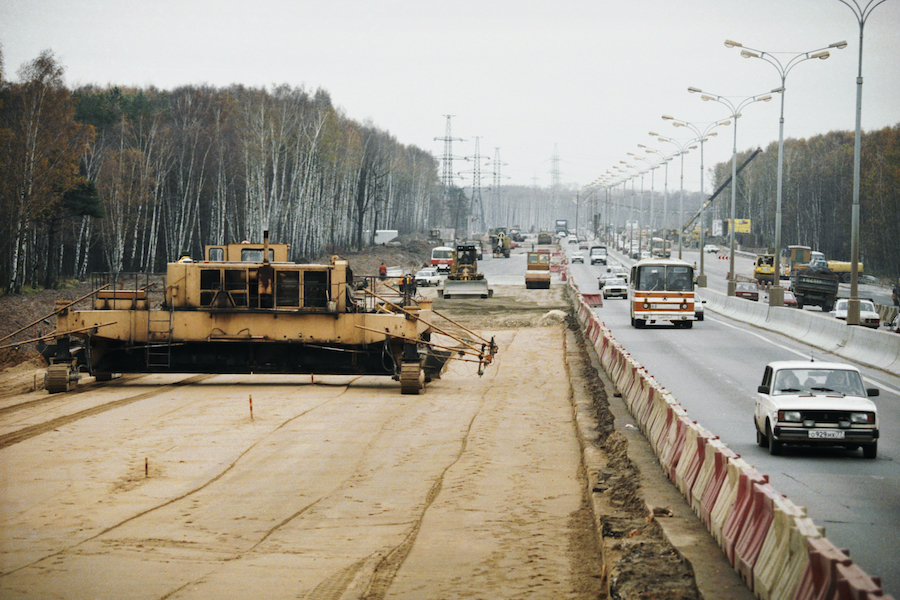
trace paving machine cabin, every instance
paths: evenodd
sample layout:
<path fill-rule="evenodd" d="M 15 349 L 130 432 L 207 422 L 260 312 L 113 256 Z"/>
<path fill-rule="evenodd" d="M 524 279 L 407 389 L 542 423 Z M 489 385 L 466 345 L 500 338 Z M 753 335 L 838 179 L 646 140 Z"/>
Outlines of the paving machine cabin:
<path fill-rule="evenodd" d="M 73 390 L 83 372 L 105 381 L 120 373 L 259 373 L 349 375 L 386 375 L 398 380 L 403 394 L 419 394 L 427 381 L 439 378 L 449 359 L 477 362 L 479 375 L 492 361 L 498 346 L 434 311 L 430 301 L 414 297 L 414 286 L 399 290 L 373 276 L 355 279 L 347 260 L 334 255 L 329 264 L 299 264 L 288 261 L 289 245 L 269 243 L 267 232 L 263 242 L 207 246 L 202 263 L 186 259 L 168 264 L 163 286 L 149 274 L 95 276 L 90 310 L 76 310 L 73 303 L 57 303 L 55 332 L 34 341 L 49 364 L 44 382 L 51 393 Z M 432 322 L 436 315 L 450 323 L 441 328 Z"/>

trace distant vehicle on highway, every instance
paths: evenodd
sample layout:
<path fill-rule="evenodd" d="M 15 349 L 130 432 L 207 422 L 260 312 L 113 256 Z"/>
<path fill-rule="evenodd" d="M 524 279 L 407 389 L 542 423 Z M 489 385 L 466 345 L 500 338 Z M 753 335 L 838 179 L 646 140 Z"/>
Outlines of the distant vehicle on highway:
<path fill-rule="evenodd" d="M 628 290 L 627 285 L 624 279 L 618 277 L 607 279 L 602 288 L 602 295 L 605 300 L 611 297 L 618 297 L 627 299 L 628 295 Z"/>
<path fill-rule="evenodd" d="M 757 286 L 755 283 L 745 282 L 737 282 L 735 289 L 735 296 L 738 297 L 753 301 L 759 301 L 759 291 Z"/>
<path fill-rule="evenodd" d="M 880 327 L 880 316 L 875 309 L 873 302 L 866 300 L 860 300 L 859 304 L 860 312 L 860 325 L 876 329 Z M 829 313 L 838 319 L 846 321 L 847 315 L 848 299 L 838 299 L 833 310 Z"/>
<path fill-rule="evenodd" d="M 706 244 L 703 248 L 703 252 L 708 253 L 718 253 L 719 249 L 717 245 L 711 244 Z"/>
<path fill-rule="evenodd" d="M 793 293 L 789 290 L 784 290 L 783 294 L 784 294 L 783 302 L 785 306 L 792 307 L 798 307 L 798 303 L 796 298 Z"/>
<path fill-rule="evenodd" d="M 608 266 L 607 271 L 609 273 L 615 274 L 617 276 L 624 279 L 627 284 L 628 278 L 628 269 L 618 264 Z"/>
<path fill-rule="evenodd" d="M 579 263 L 583 264 L 584 262 L 584 253 L 579 251 L 577 251 L 572 253 L 571 257 L 571 261 L 574 265 L 574 263 Z"/>
<path fill-rule="evenodd" d="M 441 279 L 436 269 L 423 269 L 416 272 L 415 277 L 416 285 L 421 287 L 436 286 L 440 284 Z"/>
<path fill-rule="evenodd" d="M 599 264 L 607 265 L 608 255 L 607 248 L 604 246 L 598 245 L 590 248 L 589 254 L 590 258 L 590 265 Z"/>
<path fill-rule="evenodd" d="M 432 267 L 439 271 L 445 272 L 449 272 L 453 259 L 454 248 L 446 246 L 440 246 L 432 249 L 432 256 L 430 262 Z"/>
<path fill-rule="evenodd" d="M 781 454 L 785 444 L 813 446 L 842 446 L 852 451 L 861 447 L 865 458 L 876 459 L 879 434 L 876 404 L 869 398 L 880 395 L 877 388 L 865 388 L 858 369 L 847 364 L 798 361 L 771 362 L 765 367 L 762 383 L 758 386 L 754 417 L 758 445 L 768 448 L 772 455 Z"/>
<path fill-rule="evenodd" d="M 641 261 L 632 266 L 629 279 L 630 293 L 630 311 L 632 327 L 641 328 L 649 324 L 670 322 L 677 328 L 691 328 L 695 319 L 695 297 L 692 265 L 686 261 L 660 258 Z"/>
<path fill-rule="evenodd" d="M 603 289 L 607 281 L 613 280 L 619 278 L 619 276 L 613 273 L 602 273 L 598 279 L 598 285 L 599 289 Z"/>

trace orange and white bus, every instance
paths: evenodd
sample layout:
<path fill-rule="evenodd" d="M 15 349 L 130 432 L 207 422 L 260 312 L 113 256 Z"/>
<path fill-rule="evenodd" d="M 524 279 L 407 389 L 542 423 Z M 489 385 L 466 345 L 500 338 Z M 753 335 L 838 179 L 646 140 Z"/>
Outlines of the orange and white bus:
<path fill-rule="evenodd" d="M 659 258 L 650 258 L 639 261 L 632 267 L 630 280 L 631 322 L 634 327 L 641 328 L 650 323 L 672 322 L 676 327 L 691 328 L 695 317 L 695 301 L 693 268 L 691 264 L 682 260 Z"/>

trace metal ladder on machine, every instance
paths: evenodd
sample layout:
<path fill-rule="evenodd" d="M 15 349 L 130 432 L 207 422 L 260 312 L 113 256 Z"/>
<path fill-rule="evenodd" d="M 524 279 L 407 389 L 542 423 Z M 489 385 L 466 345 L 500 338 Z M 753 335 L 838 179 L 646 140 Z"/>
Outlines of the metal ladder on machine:
<path fill-rule="evenodd" d="M 173 311 L 170 307 L 168 311 L 149 311 L 148 318 L 148 332 L 146 350 L 146 366 L 151 369 L 168 369 L 171 365 L 171 354 L 173 323 Z"/>

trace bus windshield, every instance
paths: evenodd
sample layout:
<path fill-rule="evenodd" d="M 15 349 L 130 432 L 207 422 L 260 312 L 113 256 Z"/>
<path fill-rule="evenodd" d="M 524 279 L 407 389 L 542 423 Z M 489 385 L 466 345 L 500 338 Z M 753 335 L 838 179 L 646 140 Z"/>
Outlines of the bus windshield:
<path fill-rule="evenodd" d="M 651 291 L 673 291 L 677 292 L 692 291 L 693 287 L 693 271 L 690 266 L 678 265 L 644 265 L 636 267 L 637 273 L 634 279 L 634 290 Z"/>

